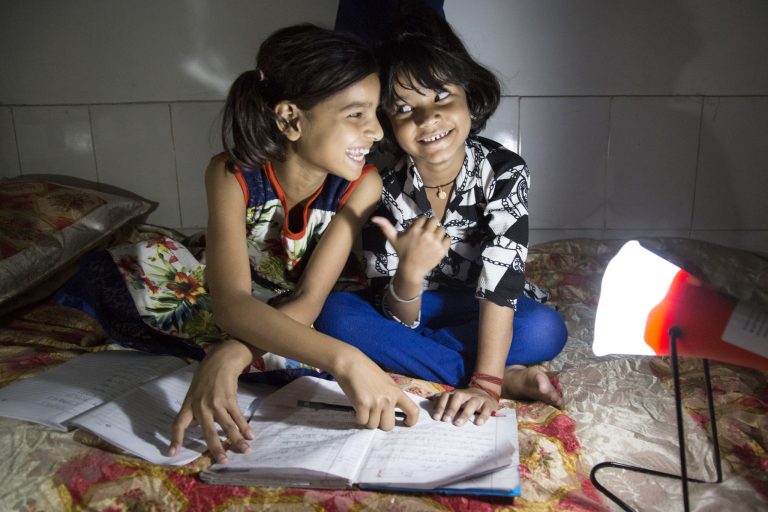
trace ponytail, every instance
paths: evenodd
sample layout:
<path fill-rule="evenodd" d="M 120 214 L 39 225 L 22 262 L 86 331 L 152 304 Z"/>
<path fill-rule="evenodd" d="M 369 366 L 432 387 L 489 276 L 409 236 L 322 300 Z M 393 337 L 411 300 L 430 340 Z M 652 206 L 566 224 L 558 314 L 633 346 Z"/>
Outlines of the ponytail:
<path fill-rule="evenodd" d="M 233 164 L 244 170 L 260 166 L 269 159 L 284 159 L 284 149 L 281 141 L 282 135 L 277 127 L 277 116 L 274 112 L 267 97 L 266 85 L 263 72 L 259 70 L 250 70 L 241 74 L 232 85 L 225 105 L 222 126 L 222 141 L 224 149 Z"/>

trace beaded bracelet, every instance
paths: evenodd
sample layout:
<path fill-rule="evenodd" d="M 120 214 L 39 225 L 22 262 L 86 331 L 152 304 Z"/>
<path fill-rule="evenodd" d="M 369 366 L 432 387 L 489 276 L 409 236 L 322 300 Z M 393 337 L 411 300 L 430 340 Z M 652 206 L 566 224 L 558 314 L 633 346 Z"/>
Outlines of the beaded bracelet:
<path fill-rule="evenodd" d="M 391 295 L 396 301 L 400 303 L 407 304 L 413 303 L 419 300 L 422 294 L 421 290 L 418 295 L 410 299 L 403 299 L 396 293 L 394 289 L 393 282 L 394 278 L 393 277 L 387 287 Z"/>

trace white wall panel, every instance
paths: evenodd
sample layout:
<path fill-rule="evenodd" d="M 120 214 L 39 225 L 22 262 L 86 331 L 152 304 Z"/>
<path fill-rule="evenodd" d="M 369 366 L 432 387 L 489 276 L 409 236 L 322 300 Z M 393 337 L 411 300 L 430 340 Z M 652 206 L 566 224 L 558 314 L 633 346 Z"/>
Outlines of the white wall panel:
<path fill-rule="evenodd" d="M 531 210 L 531 243 L 570 237 L 619 238 L 638 236 L 688 236 L 768 253 L 768 102 L 768 29 L 768 2 L 761 0 L 652 0 L 641 2 L 602 0 L 446 0 L 446 13 L 474 55 L 500 74 L 506 95 L 483 133 L 524 156 L 532 171 Z M 0 178 L 29 173 L 60 173 L 127 189 L 161 203 L 150 222 L 191 232 L 203 227 L 207 219 L 202 178 L 207 159 L 220 149 L 217 116 L 227 89 L 235 75 L 252 66 L 259 43 L 275 29 L 304 20 L 332 27 L 339 0 L 139 0 L 127 2 L 116 0 L 10 0 L 2 3 L 0 26 Z"/>
<path fill-rule="evenodd" d="M 755 98 L 731 98 L 707 99 L 704 105 L 698 175 L 697 179 L 693 225 L 693 229 L 768 229 L 768 133 L 768 97 Z"/>
<path fill-rule="evenodd" d="M 333 27 L 338 0 L 230 0 L 224 1 L 196 0 L 70 0 L 64 1 L 34 0 L 3 1 L 0 19 L 0 104 L 59 104 L 137 102 L 181 100 L 219 100 L 223 98 L 231 82 L 240 72 L 253 67 L 258 47 L 262 40 L 277 28 L 304 21 Z"/>
<path fill-rule="evenodd" d="M 95 182 L 97 177 L 93 154 L 93 144 L 89 111 L 87 107 L 71 106 L 69 107 L 17 107 L 13 109 L 19 153 L 22 174 L 53 174 L 70 176 Z"/>
<path fill-rule="evenodd" d="M 611 105 L 606 224 L 606 228 L 641 229 L 686 229 L 690 227 L 693 205 L 701 107 L 701 98 L 622 98 L 614 98 Z"/>
<path fill-rule="evenodd" d="M 523 96 L 574 95 L 635 95 L 680 94 L 689 95 L 768 94 L 768 67 L 764 64 L 768 49 L 768 3 L 763 0 L 655 0 L 633 1 L 595 0 L 517 0 L 445 0 L 445 11 L 473 54 L 500 74 L 507 94 Z"/>
<path fill-rule="evenodd" d="M 520 108 L 520 152 L 531 170 L 531 190 L 529 195 L 531 222 L 531 228 L 563 229 L 567 228 L 604 229 L 604 210 L 609 100 L 605 98 L 522 98 Z"/>
<path fill-rule="evenodd" d="M 133 104 L 92 107 L 92 113 L 96 159 L 100 182 L 128 190 L 160 204 L 150 215 L 147 222 L 169 227 L 180 227 L 179 199 L 170 121 L 170 107 L 164 104 Z"/>
<path fill-rule="evenodd" d="M 12 113 L 10 108 L 0 108 L 0 178 L 10 178 L 20 175 L 20 168 L 14 127 Z"/>
<path fill-rule="evenodd" d="M 500 143 L 512 151 L 519 153 L 519 103 L 520 99 L 516 97 L 502 97 L 500 104 L 497 110 L 489 120 L 484 130 L 481 134 L 482 135 Z"/>
<path fill-rule="evenodd" d="M 207 204 L 204 180 L 204 172 L 210 159 L 213 155 L 222 151 L 220 132 L 220 125 L 223 102 L 211 103 L 180 103 L 172 106 L 172 119 L 174 143 L 180 195 L 181 201 L 180 206 L 182 226 L 186 228 L 204 228 L 207 224 Z"/>

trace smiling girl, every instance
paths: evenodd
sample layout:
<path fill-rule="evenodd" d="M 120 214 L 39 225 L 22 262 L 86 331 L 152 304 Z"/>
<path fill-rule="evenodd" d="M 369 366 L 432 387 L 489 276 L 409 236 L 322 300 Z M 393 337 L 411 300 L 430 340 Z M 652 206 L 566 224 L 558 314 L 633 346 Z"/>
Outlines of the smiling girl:
<path fill-rule="evenodd" d="M 564 322 L 554 310 L 534 300 L 547 296 L 524 279 L 528 237 L 528 205 L 529 171 L 522 158 L 492 140 L 477 136 L 498 105 L 501 87 L 493 74 L 473 60 L 446 21 L 427 8 L 426 12 L 408 13 L 380 48 L 383 110 L 391 136 L 403 154 L 398 163 L 382 172 L 383 186 L 381 204 L 363 235 L 367 275 L 371 278 L 372 293 L 332 293 L 315 325 L 320 330 L 354 344 L 382 366 L 394 371 L 448 384 L 459 388 L 438 397 L 434 418 L 461 424 L 477 413 L 476 423 L 483 423 L 498 404 L 500 397 L 540 400 L 559 407 L 564 401 L 543 370 L 527 366 L 550 359 L 559 353 L 568 337 Z"/>
<path fill-rule="evenodd" d="M 354 406 L 358 424 L 388 430 L 394 427 L 396 405 L 407 414 L 406 425 L 415 424 L 419 409 L 377 365 L 356 348 L 309 328 L 343 271 L 355 238 L 375 207 L 381 191 L 381 180 L 374 167 L 365 165 L 366 155 L 383 133 L 376 114 L 380 91 L 377 65 L 371 50 L 354 38 L 310 25 L 298 25 L 276 31 L 260 45 L 256 69 L 243 73 L 230 88 L 223 117 L 223 153 L 213 158 L 204 174 L 209 208 L 204 257 L 167 238 L 111 249 L 142 320 L 157 331 L 206 346 L 206 354 L 196 372 L 186 398 L 174 424 L 169 455 L 173 455 L 181 445 L 185 430 L 195 421 L 201 425 L 208 446 L 217 463 L 227 460 L 215 423 L 219 425 L 237 451 L 246 451 L 253 434 L 236 401 L 238 377 L 246 367 L 268 370 L 303 365 L 329 372 L 336 378 Z"/>

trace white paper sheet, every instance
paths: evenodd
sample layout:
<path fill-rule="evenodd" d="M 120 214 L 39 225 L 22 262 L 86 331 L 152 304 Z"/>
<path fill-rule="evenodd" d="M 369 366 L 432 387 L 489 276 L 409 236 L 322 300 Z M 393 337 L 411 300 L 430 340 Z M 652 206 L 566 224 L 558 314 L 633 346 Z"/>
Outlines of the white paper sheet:
<path fill-rule="evenodd" d="M 171 465 L 183 465 L 195 459 L 207 450 L 202 431 L 199 427 L 192 427 L 187 429 L 182 447 L 174 457 L 169 457 L 165 454 L 170 444 L 171 426 L 182 405 L 197 365 L 190 365 L 172 374 L 156 379 L 131 392 L 87 412 L 72 420 L 72 424 L 86 429 L 122 449 L 153 463 Z M 263 397 L 274 391 L 274 387 L 240 383 L 238 394 L 238 403 L 246 418 L 250 417 L 255 407 Z"/>
<path fill-rule="evenodd" d="M 187 365 L 185 361 L 177 357 L 156 355 L 130 351 L 109 351 L 84 354 L 33 377 L 10 384 L 0 390 L 0 415 L 42 424 L 63 431 L 67 431 L 67 421 L 72 418 L 164 374 Z"/>

